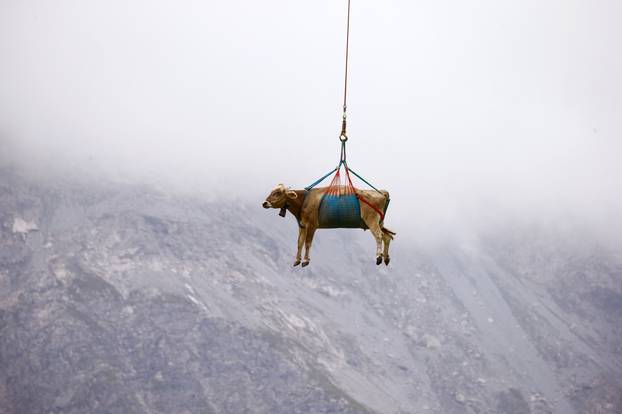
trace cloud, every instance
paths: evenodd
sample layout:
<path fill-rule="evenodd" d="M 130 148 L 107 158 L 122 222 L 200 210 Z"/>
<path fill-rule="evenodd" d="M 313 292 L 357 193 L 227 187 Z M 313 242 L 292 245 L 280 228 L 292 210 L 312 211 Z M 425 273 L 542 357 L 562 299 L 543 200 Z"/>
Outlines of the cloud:
<path fill-rule="evenodd" d="M 117 176 L 259 198 L 278 182 L 302 188 L 337 164 L 342 85 L 345 5 L 326 0 L 305 4 L 270 0 L 262 2 L 137 1 L 77 2 L 66 0 L 52 3 L 41 1 L 6 1 L 0 8 L 0 137 L 11 161 L 75 171 L 91 170 Z M 362 0 L 353 3 L 349 113 L 348 161 L 355 170 L 392 193 L 391 216 L 410 232 L 450 233 L 465 223 L 486 223 L 493 217 L 568 217 L 604 228 L 619 225 L 621 199 L 622 71 L 622 31 L 615 20 L 622 8 L 617 1 L 481 2 L 476 5 L 444 1 L 428 3 L 400 1 L 378 2 Z"/>

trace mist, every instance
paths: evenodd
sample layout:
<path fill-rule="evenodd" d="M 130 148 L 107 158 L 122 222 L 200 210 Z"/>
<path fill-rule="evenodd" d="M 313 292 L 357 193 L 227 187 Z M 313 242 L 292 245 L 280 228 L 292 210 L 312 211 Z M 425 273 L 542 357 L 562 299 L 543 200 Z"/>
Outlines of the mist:
<path fill-rule="evenodd" d="M 278 182 L 300 189 L 333 168 L 338 160 L 345 32 L 345 3 L 324 0 L 308 3 L 277 1 L 250 2 L 148 1 L 1 1 L 0 10 L 0 145 L 2 164 L 70 176 L 95 175 L 139 182 L 258 204 Z M 350 166 L 377 186 L 391 191 L 392 202 L 386 222 L 403 235 L 468 234 L 483 227 L 523 221 L 572 223 L 612 240 L 622 231 L 622 168 L 619 161 L 622 150 L 622 30 L 620 1 L 536 1 L 426 2 L 353 0 L 351 30 L 348 158 Z"/>

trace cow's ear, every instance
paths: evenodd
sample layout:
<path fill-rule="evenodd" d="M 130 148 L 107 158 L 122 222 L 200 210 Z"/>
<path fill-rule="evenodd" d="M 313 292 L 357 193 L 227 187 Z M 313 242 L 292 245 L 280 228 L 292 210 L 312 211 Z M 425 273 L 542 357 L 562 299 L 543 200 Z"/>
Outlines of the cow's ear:
<path fill-rule="evenodd" d="M 297 198 L 297 193 L 294 191 L 290 191 L 292 190 L 288 191 L 287 192 L 286 194 L 288 198 L 295 199 Z"/>

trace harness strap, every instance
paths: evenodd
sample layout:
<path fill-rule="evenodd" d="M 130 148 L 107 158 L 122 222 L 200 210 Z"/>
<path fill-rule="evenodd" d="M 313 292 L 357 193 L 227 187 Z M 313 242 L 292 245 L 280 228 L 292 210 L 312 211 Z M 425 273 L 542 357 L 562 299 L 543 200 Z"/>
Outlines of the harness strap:
<path fill-rule="evenodd" d="M 383 221 L 385 216 L 385 214 L 379 209 L 366 200 L 361 196 L 357 193 L 356 194 L 357 199 L 358 199 L 366 204 L 370 207 L 376 212 L 377 212 L 381 219 L 381 221 Z"/>
<path fill-rule="evenodd" d="M 304 188 L 308 191 L 312 189 L 329 176 L 336 171 L 337 171 L 341 164 L 339 164 L 339 166 L 335 168 L 320 178 L 310 185 Z"/>
<path fill-rule="evenodd" d="M 350 175 L 350 170 L 346 162 L 344 160 L 346 175 L 349 186 L 355 194 L 358 200 L 363 202 L 369 206 L 380 215 L 381 223 L 384 219 L 385 214 L 379 209 L 363 198 L 356 190 L 352 182 Z M 374 187 L 373 188 L 377 191 L 382 194 L 381 192 Z M 356 176 L 360 178 L 357 174 L 352 171 Z M 387 205 L 385 202 L 385 208 Z M 385 210 L 386 212 L 386 207 Z"/>

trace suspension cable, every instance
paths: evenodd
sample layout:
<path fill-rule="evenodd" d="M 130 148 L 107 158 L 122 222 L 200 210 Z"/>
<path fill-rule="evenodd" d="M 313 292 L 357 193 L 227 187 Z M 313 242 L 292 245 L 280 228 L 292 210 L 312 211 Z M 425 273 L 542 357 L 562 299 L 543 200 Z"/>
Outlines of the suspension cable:
<path fill-rule="evenodd" d="M 348 76 L 349 44 L 350 22 L 350 0 L 348 0 L 347 20 L 346 35 L 345 62 L 344 87 L 343 107 L 342 124 L 341 132 L 339 138 L 342 142 L 346 142 L 348 138 L 346 129 L 347 107 L 347 96 Z"/>

